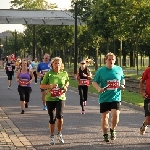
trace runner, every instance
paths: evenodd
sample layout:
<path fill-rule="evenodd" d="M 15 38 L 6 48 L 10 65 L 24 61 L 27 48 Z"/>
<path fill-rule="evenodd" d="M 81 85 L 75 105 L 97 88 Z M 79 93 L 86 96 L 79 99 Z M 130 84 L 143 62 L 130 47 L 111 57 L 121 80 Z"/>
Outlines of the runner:
<path fill-rule="evenodd" d="M 107 54 L 105 60 L 107 65 L 100 68 L 99 68 L 94 77 L 94 79 L 92 83 L 95 89 L 100 93 L 99 95 L 99 99 L 98 101 L 100 105 L 101 121 L 101 125 L 103 133 L 103 137 L 105 142 L 109 142 L 108 134 L 107 131 L 109 127 L 108 119 L 109 117 L 109 111 L 111 111 L 111 117 L 112 115 L 111 122 L 110 135 L 111 140 L 115 140 L 116 138 L 115 129 L 119 121 L 120 108 L 121 104 L 121 89 L 123 89 L 125 88 L 125 84 L 124 75 L 121 67 L 114 65 L 114 64 L 116 60 L 116 56 L 112 53 L 111 52 Z"/>
<path fill-rule="evenodd" d="M 59 142 L 63 144 L 64 142 L 61 131 L 62 131 L 63 117 L 63 112 L 66 98 L 65 93 L 66 92 L 69 85 L 69 80 L 68 73 L 61 68 L 62 66 L 62 59 L 58 57 L 56 57 L 52 59 L 51 64 L 52 70 L 51 70 L 45 74 L 44 78 L 41 83 L 40 88 L 44 89 L 48 89 L 46 91 L 46 104 L 48 109 L 48 113 L 50 117 L 49 124 L 49 128 L 51 136 L 50 144 L 53 145 L 55 144 L 54 137 L 55 122 L 57 118 L 57 124 L 58 134 L 57 134 Z"/>
<path fill-rule="evenodd" d="M 49 54 L 46 53 L 43 57 L 43 62 L 39 63 L 37 69 L 38 76 L 41 78 L 40 81 L 41 82 L 46 72 L 47 72 L 51 69 L 50 64 L 49 58 L 50 58 Z M 47 110 L 45 98 L 46 92 L 45 94 L 45 89 L 41 89 L 42 97 L 43 106 L 43 110 Z"/>
<path fill-rule="evenodd" d="M 82 110 L 81 114 L 85 114 L 85 111 L 84 106 L 88 105 L 87 104 L 88 90 L 89 85 L 90 87 L 90 79 L 92 79 L 92 75 L 89 68 L 87 68 L 85 60 L 82 60 L 80 63 L 81 66 L 80 67 L 77 74 L 76 78 L 78 81 L 78 87 L 80 98 L 80 105 L 82 109 Z"/>
<path fill-rule="evenodd" d="M 140 81 L 139 88 L 140 86 L 140 93 L 144 99 L 144 104 L 145 116 L 145 120 L 144 120 L 140 129 L 140 134 L 143 135 L 144 135 L 148 126 L 149 124 L 150 126 L 150 88 L 149 86 L 150 82 L 149 78 L 150 79 L 149 77 L 150 67 L 148 66 L 143 73 L 142 77 Z"/>
<path fill-rule="evenodd" d="M 6 73 L 8 77 L 8 89 L 11 89 L 11 85 L 12 77 L 13 76 L 15 67 L 14 64 L 11 59 L 11 55 L 8 56 L 8 60 L 6 64 L 6 65 L 5 69 L 6 67 Z"/>
<path fill-rule="evenodd" d="M 18 90 L 20 97 L 20 102 L 21 110 L 22 108 L 21 114 L 24 114 L 25 111 L 24 108 L 28 108 L 29 98 L 30 100 L 31 87 L 31 83 L 34 79 L 34 74 L 33 76 L 32 70 L 31 72 L 28 68 L 28 64 L 29 65 L 26 59 L 23 59 L 21 64 L 21 68 L 22 69 L 18 70 L 16 77 L 16 81 L 19 82 L 18 89 Z"/>
<path fill-rule="evenodd" d="M 39 63 L 36 57 L 33 62 L 32 60 L 32 69 L 35 79 L 35 84 L 37 84 L 37 68 Z"/>

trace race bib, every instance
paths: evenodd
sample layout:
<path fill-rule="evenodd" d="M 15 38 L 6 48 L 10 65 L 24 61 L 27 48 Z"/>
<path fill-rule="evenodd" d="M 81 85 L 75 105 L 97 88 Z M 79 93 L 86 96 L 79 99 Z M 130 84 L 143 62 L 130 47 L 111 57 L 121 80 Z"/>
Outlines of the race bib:
<path fill-rule="evenodd" d="M 40 72 L 44 75 L 50 70 L 43 70 Z"/>
<path fill-rule="evenodd" d="M 89 86 L 90 84 L 89 80 L 85 79 L 80 79 L 79 81 L 79 85 L 85 85 Z"/>
<path fill-rule="evenodd" d="M 108 88 L 107 86 L 107 90 L 114 90 L 120 87 L 120 83 L 119 80 L 108 80 L 107 82 Z"/>
<path fill-rule="evenodd" d="M 28 79 L 20 79 L 19 84 L 21 86 L 27 86 L 29 83 Z"/>
<path fill-rule="evenodd" d="M 54 88 L 49 92 L 51 93 L 51 97 L 55 97 L 53 98 L 61 96 L 63 93 L 62 89 L 60 88 Z"/>
<path fill-rule="evenodd" d="M 8 67 L 8 71 L 12 71 L 12 66 L 6 66 Z"/>

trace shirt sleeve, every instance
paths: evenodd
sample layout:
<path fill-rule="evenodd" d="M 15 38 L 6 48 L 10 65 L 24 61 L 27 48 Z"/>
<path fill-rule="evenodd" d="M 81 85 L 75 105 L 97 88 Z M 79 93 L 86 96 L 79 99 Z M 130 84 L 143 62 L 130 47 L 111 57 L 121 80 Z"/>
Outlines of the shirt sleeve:
<path fill-rule="evenodd" d="M 122 68 L 121 69 L 121 80 L 125 78 L 124 75 Z"/>

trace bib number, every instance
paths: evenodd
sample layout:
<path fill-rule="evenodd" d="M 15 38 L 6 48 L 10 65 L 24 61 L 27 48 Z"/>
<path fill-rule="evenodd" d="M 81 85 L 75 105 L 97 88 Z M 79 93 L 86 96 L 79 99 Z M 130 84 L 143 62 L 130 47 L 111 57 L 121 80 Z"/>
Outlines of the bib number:
<path fill-rule="evenodd" d="M 120 82 L 117 80 L 108 80 L 107 82 L 108 88 L 107 86 L 107 90 L 114 90 L 120 87 Z"/>
<path fill-rule="evenodd" d="M 89 86 L 90 84 L 89 80 L 85 79 L 80 79 L 79 81 L 79 85 L 85 85 Z"/>
<path fill-rule="evenodd" d="M 22 79 L 19 81 L 19 85 L 22 86 L 27 86 L 29 83 L 30 82 L 26 79 Z"/>
<path fill-rule="evenodd" d="M 12 66 L 6 66 L 8 67 L 8 71 L 12 71 Z"/>
<path fill-rule="evenodd" d="M 60 88 L 54 88 L 49 92 L 51 93 L 51 97 L 55 98 L 56 97 L 60 97 L 63 93 L 62 89 Z"/>

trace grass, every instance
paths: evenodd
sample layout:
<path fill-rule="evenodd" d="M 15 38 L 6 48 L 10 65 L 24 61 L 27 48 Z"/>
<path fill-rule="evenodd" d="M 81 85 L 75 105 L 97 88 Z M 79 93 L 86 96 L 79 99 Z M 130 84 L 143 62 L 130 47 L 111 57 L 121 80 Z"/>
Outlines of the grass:
<path fill-rule="evenodd" d="M 134 105 L 143 106 L 144 104 L 143 102 L 144 100 L 139 93 L 134 92 L 130 92 L 127 90 L 123 91 L 122 92 L 122 100 L 126 102 L 134 104 Z M 124 75 L 126 76 L 124 77 L 128 77 L 133 79 L 140 80 L 140 79 L 142 75 L 142 74 L 139 73 L 139 75 L 129 73 Z M 75 87 L 77 88 L 78 84 L 77 81 L 70 79 L 70 86 Z M 89 87 L 89 92 L 98 94 L 98 93 L 92 85 Z M 68 70 L 71 72 L 73 72 L 73 68 L 72 68 Z M 91 73 L 93 74 L 96 72 L 94 71 Z M 142 70 L 144 69 L 142 68 L 141 68 Z M 127 67 L 126 69 L 128 69 Z M 129 69 L 131 69 L 130 67 Z"/>
<path fill-rule="evenodd" d="M 141 95 L 135 92 L 130 92 L 126 90 L 124 91 L 122 91 L 122 100 L 126 102 L 134 104 L 134 105 L 143 106 L 143 102 L 144 100 L 141 96 Z M 76 80 L 74 80 L 70 79 L 70 86 L 75 87 L 77 88 L 78 84 Z M 92 85 L 89 87 L 89 92 L 98 94 L 98 93 Z"/>

